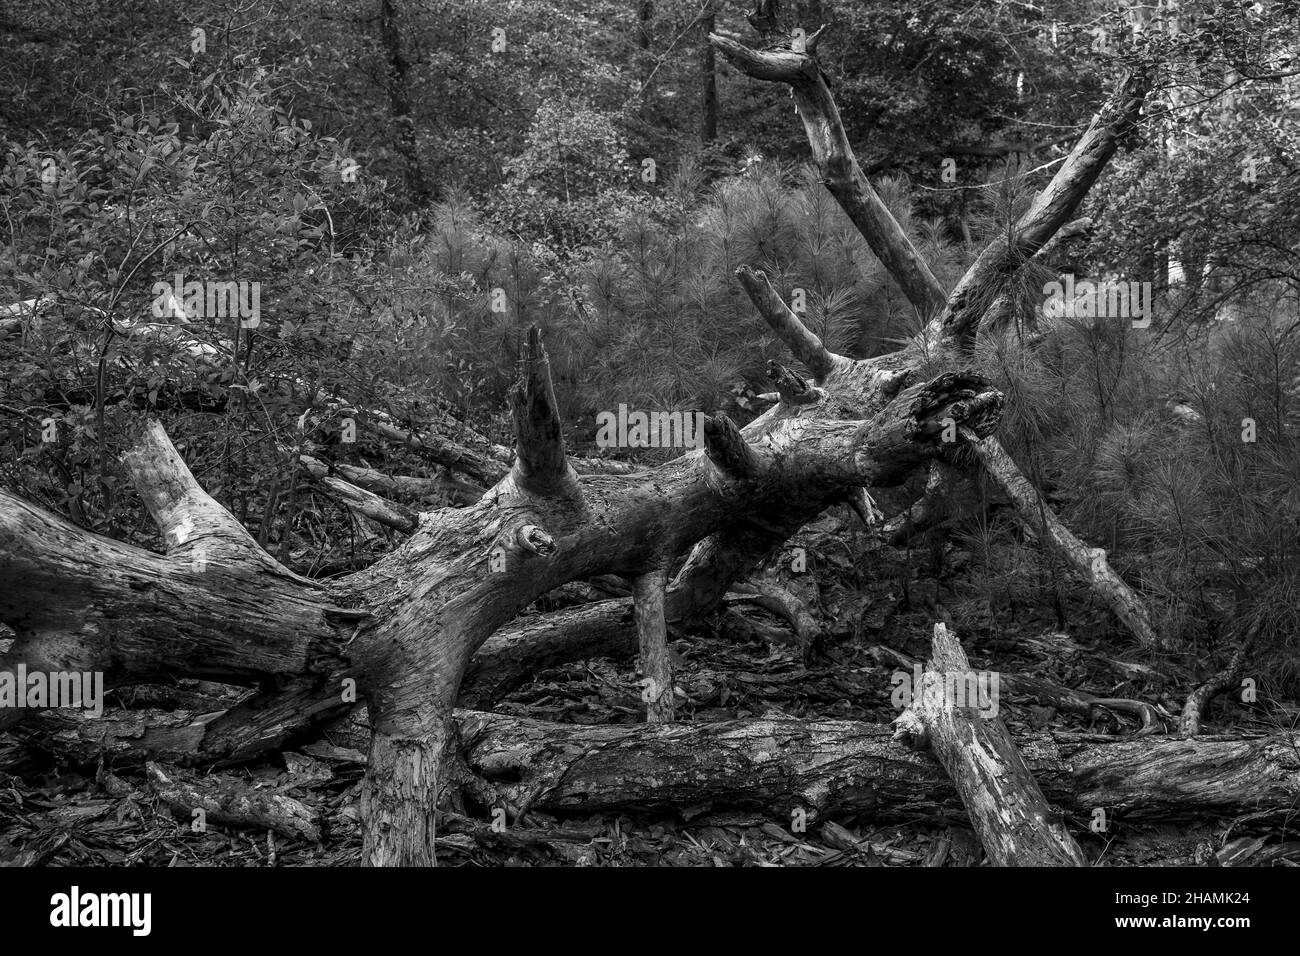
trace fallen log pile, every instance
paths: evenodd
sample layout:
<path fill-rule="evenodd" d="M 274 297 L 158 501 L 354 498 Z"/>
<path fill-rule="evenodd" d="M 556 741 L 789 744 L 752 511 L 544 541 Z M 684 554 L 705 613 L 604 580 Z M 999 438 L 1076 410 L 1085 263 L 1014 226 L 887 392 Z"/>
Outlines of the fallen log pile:
<path fill-rule="evenodd" d="M 817 33 L 803 47 L 751 49 L 726 36 L 711 40 L 742 72 L 790 86 L 823 181 L 916 309 L 923 330 L 896 352 L 861 360 L 834 353 L 800 319 L 765 273 L 743 265 L 734 277 L 801 370 L 769 364 L 777 403 L 742 429 L 722 414 L 706 416 L 703 447 L 651 470 L 569 454 L 540 329 L 532 328 L 511 403 L 516 439 L 510 450 L 460 428 L 403 428 L 390 417 L 336 401 L 329 410 L 445 469 L 440 477 L 412 482 L 294 452 L 307 477 L 351 509 L 406 536 L 367 569 L 326 581 L 305 579 L 274 559 L 196 480 L 159 422 L 145 424 L 124 464 L 166 543 L 159 555 L 90 532 L 0 490 L 0 618 L 17 636 L 0 657 L 0 667 L 97 672 L 114 688 L 200 677 L 249 690 L 209 711 L 119 710 L 93 722 L 73 714 L 0 710 L 11 762 L 36 748 L 84 762 L 147 760 L 154 792 L 176 812 L 199 809 L 233 825 L 265 826 L 309 840 L 319 833 L 310 812 L 273 794 L 249 795 L 225 779 L 178 774 L 161 763 L 225 767 L 316 740 L 332 722 L 367 766 L 359 800 L 365 864 L 432 865 L 439 812 L 463 799 L 513 814 L 720 805 L 826 817 L 847 812 L 879 819 L 971 819 L 994 863 L 1085 863 L 1069 831 L 1101 808 L 1123 820 L 1197 813 L 1285 815 L 1296 805 L 1300 766 L 1294 733 L 1244 738 L 1037 734 L 1013 739 L 1002 724 L 945 699 L 920 698 L 903 719 L 904 736 L 934 752 L 910 752 L 885 725 L 835 720 L 760 719 L 701 724 L 678 721 L 670 637 L 723 607 L 757 603 L 784 620 L 805 644 L 817 637 L 817 622 L 792 589 L 744 580 L 772 563 L 793 534 L 830 508 L 848 505 L 869 529 L 881 530 L 875 495 L 930 470 L 932 493 L 979 463 L 1034 538 L 1073 571 L 1137 642 L 1152 649 L 1161 643 L 1141 595 L 1061 521 L 995 436 L 1005 397 L 973 369 L 972 349 L 987 311 L 1009 279 L 1065 226 L 1140 115 L 1148 78 L 1126 75 L 1025 216 L 981 253 L 953 291 L 942 287 L 860 170 L 816 59 Z M 639 652 L 646 690 L 643 725 L 585 726 L 543 722 L 478 710 L 553 662 Z M 626 582 L 626 594 L 520 617 L 547 597 L 609 575 Z M 946 632 L 935 637 L 933 674 L 969 670 L 963 652 Z M 1236 662 L 1190 704 L 1185 728 L 1195 733 L 1206 700 L 1235 680 Z M 441 506 L 403 506 L 385 495 L 426 495 Z M 1125 709 L 1125 700 L 1087 697 L 1080 706 Z M 359 702 L 367 713 L 364 740 L 350 735 Z M 929 507 L 916 507 L 904 525 L 929 522 Z M 1138 708 L 1148 732 L 1160 721 Z"/>

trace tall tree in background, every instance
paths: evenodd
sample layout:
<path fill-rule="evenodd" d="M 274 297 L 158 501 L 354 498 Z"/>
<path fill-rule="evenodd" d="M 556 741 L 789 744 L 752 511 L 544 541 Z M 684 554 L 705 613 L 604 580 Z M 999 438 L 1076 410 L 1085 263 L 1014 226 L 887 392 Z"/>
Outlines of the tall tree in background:
<path fill-rule="evenodd" d="M 641 50 L 648 50 L 650 45 L 650 34 L 649 25 L 654 15 L 654 5 L 653 0 L 636 0 L 638 16 L 638 24 L 637 43 Z"/>
<path fill-rule="evenodd" d="M 411 64 L 405 49 L 402 33 L 402 17 L 396 0 L 381 0 L 380 17 L 381 36 L 388 63 L 387 92 L 391 114 L 397 130 L 396 145 L 404 163 L 406 182 L 416 205 L 423 205 L 433 194 L 423 170 L 417 143 L 409 90 Z"/>
<path fill-rule="evenodd" d="M 714 0 L 707 0 L 700 16 L 700 57 L 701 103 L 700 136 L 702 145 L 706 145 L 714 141 L 717 137 L 718 100 L 715 70 L 715 56 L 713 47 L 708 38 L 715 29 L 716 10 Z"/>

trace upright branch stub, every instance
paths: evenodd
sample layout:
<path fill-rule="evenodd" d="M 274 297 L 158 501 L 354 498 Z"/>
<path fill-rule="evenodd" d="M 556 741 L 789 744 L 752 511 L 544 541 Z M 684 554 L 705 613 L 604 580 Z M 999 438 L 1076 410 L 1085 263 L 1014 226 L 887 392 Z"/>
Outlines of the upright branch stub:
<path fill-rule="evenodd" d="M 735 424 L 724 413 L 713 416 L 706 416 L 704 420 L 704 445 L 706 454 L 713 464 L 730 476 L 739 479 L 752 479 L 759 475 L 763 467 L 763 459 L 759 452 L 745 439 Z"/>
<path fill-rule="evenodd" d="M 986 379 L 971 371 L 957 370 L 942 373 L 920 389 L 909 410 L 912 418 L 911 432 L 915 440 L 932 441 L 937 437 L 946 442 L 956 442 L 959 438 L 968 441 L 979 441 L 993 433 L 1000 421 L 1004 400 L 1002 392 L 990 388 Z"/>
<path fill-rule="evenodd" d="M 762 271 L 755 270 L 742 265 L 736 271 L 737 277 L 762 317 L 797 359 L 803 362 L 818 382 L 824 381 L 842 358 L 829 351 L 819 337 L 813 333 L 785 303 Z"/>
<path fill-rule="evenodd" d="M 781 401 L 791 405 L 805 405 L 816 404 L 825 394 L 815 387 L 810 387 L 804 379 L 778 363 L 769 360 L 766 367 L 766 375 L 776 385 Z"/>
<path fill-rule="evenodd" d="M 550 373 L 549 361 L 540 340 L 540 329 L 534 325 L 529 332 L 528 351 L 519 380 L 510 392 L 510 402 L 517 435 L 516 451 L 517 455 L 512 471 L 516 484 L 523 490 L 537 494 L 553 494 L 563 490 L 576 491 L 576 478 L 565 453 L 562 427 Z"/>

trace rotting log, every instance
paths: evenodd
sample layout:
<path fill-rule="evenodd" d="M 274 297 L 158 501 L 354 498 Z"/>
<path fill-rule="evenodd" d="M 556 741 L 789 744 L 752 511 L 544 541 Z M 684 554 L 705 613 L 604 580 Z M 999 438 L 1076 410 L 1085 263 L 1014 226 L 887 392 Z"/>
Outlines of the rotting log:
<path fill-rule="evenodd" d="M 891 725 L 839 720 L 757 719 L 702 723 L 591 725 L 561 724 L 501 714 L 457 709 L 453 715 L 458 745 L 469 770 L 482 781 L 483 791 L 510 807 L 525 806 L 551 813 L 686 809 L 703 805 L 764 811 L 788 820 L 792 809 L 805 808 L 810 818 L 854 814 L 883 822 L 914 820 L 967 820 L 964 806 L 945 770 L 931 754 L 897 746 Z M 1015 734 L 1013 740 L 1050 803 L 1068 813 L 1076 827 L 1086 829 L 1095 809 L 1102 808 L 1118 823 L 1162 823 L 1194 817 L 1257 814 L 1260 819 L 1288 819 L 1300 799 L 1300 735 L 1291 732 L 1259 736 L 1123 736 L 1062 732 Z M 20 729 L 24 748 L 50 750 L 92 766 L 100 759 L 123 767 L 148 759 L 182 762 L 200 745 L 206 726 L 192 715 L 151 711 L 109 713 L 97 721 L 73 711 L 45 711 Z M 365 726 L 359 715 L 330 734 L 344 749 L 364 744 Z"/>

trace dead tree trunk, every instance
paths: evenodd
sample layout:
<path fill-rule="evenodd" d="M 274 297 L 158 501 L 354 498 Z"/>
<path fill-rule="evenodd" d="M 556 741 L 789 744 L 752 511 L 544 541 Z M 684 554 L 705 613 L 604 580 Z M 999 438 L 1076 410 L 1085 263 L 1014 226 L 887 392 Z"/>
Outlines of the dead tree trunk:
<path fill-rule="evenodd" d="M 406 50 L 401 13 L 397 5 L 398 0 L 381 0 L 380 13 L 380 34 L 388 62 L 386 83 L 391 116 L 397 130 L 397 151 L 404 161 L 407 184 L 415 203 L 420 206 L 430 199 L 432 192 L 422 166 L 410 96 L 410 80 L 411 62 Z"/>
<path fill-rule="evenodd" d="M 634 578 L 634 611 L 645 684 L 643 697 L 647 705 L 646 719 L 653 723 L 671 721 L 674 715 L 674 675 L 667 642 L 667 626 L 664 607 L 666 582 L 666 571 L 661 568 L 655 568 Z"/>
<path fill-rule="evenodd" d="M 718 100 L 714 50 L 709 37 L 715 27 L 715 15 L 714 0 L 707 1 L 699 17 L 700 22 L 699 57 L 701 108 L 700 125 L 700 144 L 706 146 L 717 139 L 718 111 Z"/>

